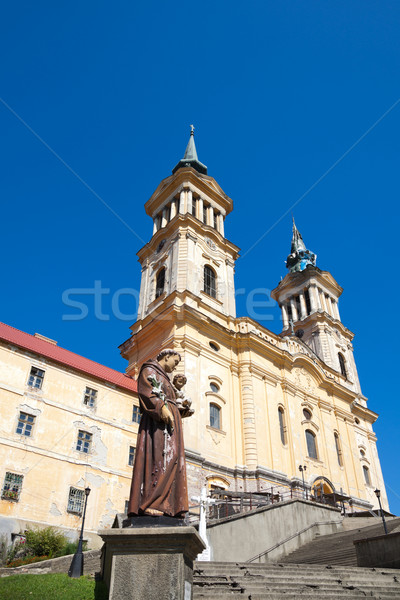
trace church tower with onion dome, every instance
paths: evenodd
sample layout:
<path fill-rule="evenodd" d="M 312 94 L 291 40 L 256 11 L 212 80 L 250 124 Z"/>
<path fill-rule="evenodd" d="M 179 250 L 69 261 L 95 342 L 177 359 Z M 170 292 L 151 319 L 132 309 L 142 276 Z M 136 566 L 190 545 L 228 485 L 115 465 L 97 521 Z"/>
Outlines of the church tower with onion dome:
<path fill-rule="evenodd" d="M 339 298 L 344 291 L 328 271 L 323 271 L 316 266 L 316 256 L 312 251 L 308 250 L 293 219 L 293 232 L 291 246 L 291 251 L 286 261 L 286 266 L 289 272 L 272 293 L 272 297 L 278 302 L 282 312 L 283 330 L 280 336 L 294 334 L 314 352 L 316 356 L 339 373 L 343 384 L 357 392 L 361 392 L 353 351 L 352 341 L 354 334 L 342 324 L 339 312 Z"/>

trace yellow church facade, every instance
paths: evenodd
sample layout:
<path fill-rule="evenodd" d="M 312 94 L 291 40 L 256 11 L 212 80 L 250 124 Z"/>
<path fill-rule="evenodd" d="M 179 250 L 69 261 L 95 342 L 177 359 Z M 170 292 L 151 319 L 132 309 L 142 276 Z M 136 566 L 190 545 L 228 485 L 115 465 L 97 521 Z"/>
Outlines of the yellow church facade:
<path fill-rule="evenodd" d="M 139 418 L 136 380 L 141 364 L 164 348 L 175 348 L 183 358 L 177 369 L 188 377 L 185 392 L 192 400 L 195 415 L 183 420 L 190 504 L 195 504 L 202 487 L 227 489 L 232 492 L 272 492 L 284 499 L 303 493 L 303 480 L 307 495 L 317 498 L 319 492 L 339 494 L 358 511 L 378 506 L 373 489 L 380 488 L 383 508 L 388 506 L 373 428 L 377 415 L 369 409 L 360 387 L 352 345 L 353 333 L 340 321 L 339 298 L 343 290 L 329 272 L 320 270 L 294 224 L 291 252 L 287 261 L 288 273 L 272 293 L 282 310 L 283 331 L 277 335 L 250 318 L 236 316 L 234 270 L 240 249 L 225 237 L 225 221 L 234 204 L 198 159 L 192 132 L 186 152 L 170 177 L 164 179 L 144 206 L 154 225 L 151 240 L 137 253 L 141 265 L 140 300 L 137 320 L 131 327 L 131 335 L 119 348 L 127 363 L 125 375 L 68 351 L 43 336 L 33 336 L 0 323 L 0 403 L 2 418 L 0 441 L 0 531 L 17 535 L 29 524 L 50 525 L 76 531 L 80 526 L 85 487 L 91 487 L 86 526 L 94 541 L 97 529 L 111 526 L 116 513 L 123 513 L 128 499 Z"/>
<path fill-rule="evenodd" d="M 193 402 L 194 416 L 184 420 L 185 440 L 190 488 L 197 495 L 201 486 L 205 485 L 237 491 L 278 491 L 284 497 L 302 488 L 300 465 L 310 494 L 319 490 L 345 495 L 357 510 L 377 505 L 374 488 L 381 488 L 384 507 L 388 507 L 373 427 L 377 415 L 367 408 L 367 401 L 361 392 L 351 342 L 354 335 L 340 321 L 338 302 L 342 289 L 330 274 L 315 267 L 315 255 L 307 250 L 296 227 L 293 232 L 292 253 L 288 258 L 290 272 L 272 293 L 282 309 L 284 331 L 278 336 L 250 318 L 236 316 L 235 301 L 234 268 L 239 249 L 224 236 L 224 221 L 233 207 L 232 202 L 198 159 L 192 132 L 185 155 L 168 178 L 162 181 L 144 207 L 154 223 L 152 239 L 138 252 L 142 273 L 138 321 L 131 327 L 132 335 L 121 347 L 121 354 L 130 362 L 126 372 L 135 377 L 142 361 L 155 356 L 159 348 L 174 347 L 183 358 L 178 368 L 188 379 L 185 390 Z"/>

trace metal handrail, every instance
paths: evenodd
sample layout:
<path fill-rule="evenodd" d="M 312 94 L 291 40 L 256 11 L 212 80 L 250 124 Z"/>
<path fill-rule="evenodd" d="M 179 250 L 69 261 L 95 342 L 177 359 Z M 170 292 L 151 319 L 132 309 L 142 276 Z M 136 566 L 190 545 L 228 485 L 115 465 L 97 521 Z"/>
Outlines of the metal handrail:
<path fill-rule="evenodd" d="M 252 562 L 258 559 L 262 556 L 264 556 L 273 550 L 304 533 L 310 529 L 316 526 L 323 525 L 328 525 L 339 524 L 339 521 L 322 521 L 320 522 L 316 522 L 310 525 L 295 533 L 283 540 L 277 543 L 271 547 L 244 562 L 248 563 Z"/>

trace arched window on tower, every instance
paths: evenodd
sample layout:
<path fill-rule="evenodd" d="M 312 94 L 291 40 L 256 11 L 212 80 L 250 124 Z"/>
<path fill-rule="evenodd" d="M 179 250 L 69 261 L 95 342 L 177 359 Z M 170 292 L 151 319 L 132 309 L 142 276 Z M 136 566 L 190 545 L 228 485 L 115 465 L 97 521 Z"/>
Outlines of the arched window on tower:
<path fill-rule="evenodd" d="M 204 268 L 204 292 L 210 296 L 216 299 L 216 274 L 210 266 L 206 265 Z"/>
<path fill-rule="evenodd" d="M 339 435 L 336 431 L 334 434 L 336 452 L 337 454 L 337 458 L 339 466 L 343 466 L 342 453 L 340 444 Z"/>
<path fill-rule="evenodd" d="M 366 485 L 370 486 L 371 484 L 370 476 L 368 467 L 364 466 L 363 465 L 363 469 L 364 477 Z"/>
<path fill-rule="evenodd" d="M 283 445 L 286 445 L 286 427 L 284 409 L 281 407 L 279 407 L 278 410 L 280 433 L 281 441 Z"/>
<path fill-rule="evenodd" d="M 221 409 L 215 404 L 211 403 L 210 406 L 210 427 L 217 429 L 221 429 Z"/>
<path fill-rule="evenodd" d="M 164 291 L 165 283 L 165 268 L 163 268 L 158 272 L 156 280 L 156 298 L 160 297 Z"/>
<path fill-rule="evenodd" d="M 310 430 L 306 430 L 305 432 L 307 447 L 308 456 L 314 459 L 318 459 L 317 449 L 316 442 L 316 437 L 314 433 Z"/>
<path fill-rule="evenodd" d="M 338 353 L 338 356 L 341 374 L 346 378 L 347 378 L 347 373 L 345 361 L 344 356 L 340 353 Z"/>

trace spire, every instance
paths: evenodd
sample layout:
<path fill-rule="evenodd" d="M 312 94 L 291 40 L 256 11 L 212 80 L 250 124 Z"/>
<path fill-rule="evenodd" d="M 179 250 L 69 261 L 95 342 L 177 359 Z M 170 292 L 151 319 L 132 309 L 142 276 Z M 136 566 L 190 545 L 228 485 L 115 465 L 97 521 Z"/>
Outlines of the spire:
<path fill-rule="evenodd" d="M 309 265 L 315 266 L 316 262 L 316 255 L 306 248 L 305 244 L 299 231 L 297 228 L 293 216 L 293 232 L 291 246 L 291 254 L 287 257 L 286 266 L 290 273 L 302 271 Z"/>
<path fill-rule="evenodd" d="M 179 169 L 183 167 L 191 167 L 199 172 L 203 174 L 207 174 L 207 167 L 198 160 L 196 148 L 194 140 L 194 127 L 195 126 L 191 125 L 191 131 L 189 141 L 185 151 L 184 158 L 180 160 L 174 168 L 172 172 L 173 174 Z"/>

